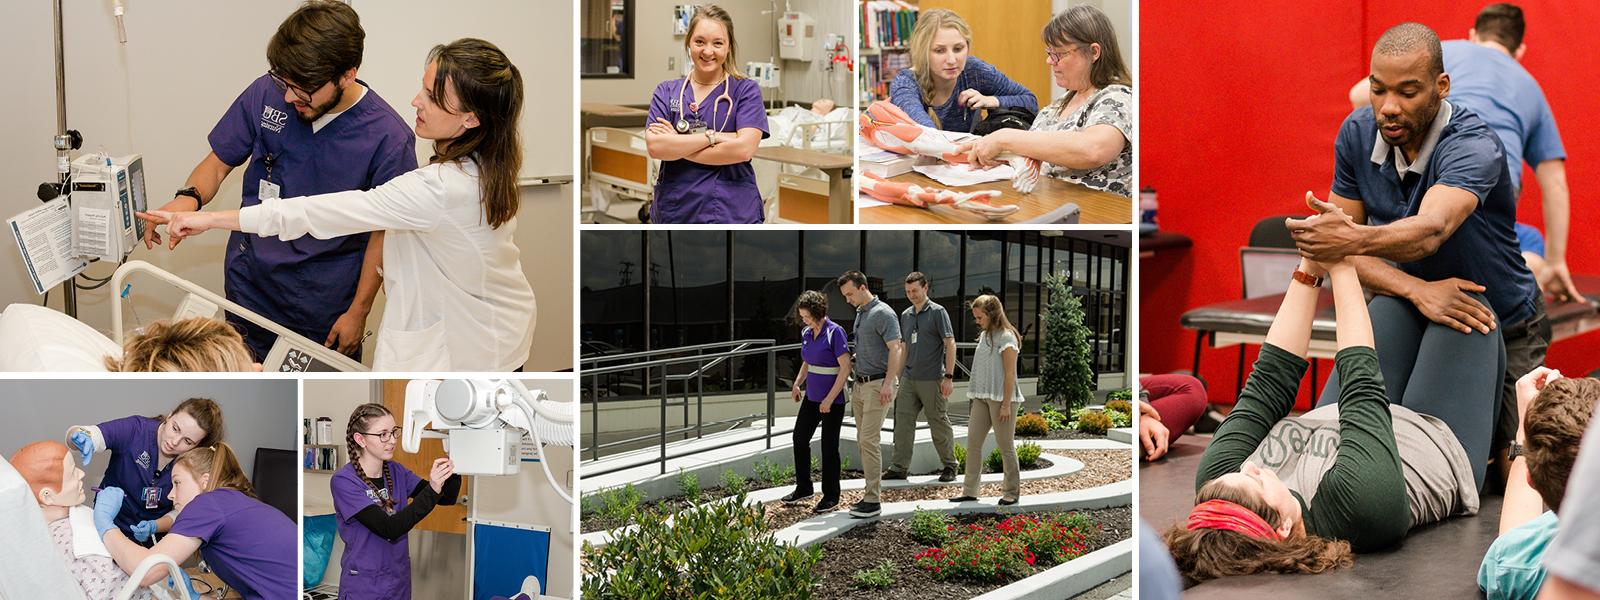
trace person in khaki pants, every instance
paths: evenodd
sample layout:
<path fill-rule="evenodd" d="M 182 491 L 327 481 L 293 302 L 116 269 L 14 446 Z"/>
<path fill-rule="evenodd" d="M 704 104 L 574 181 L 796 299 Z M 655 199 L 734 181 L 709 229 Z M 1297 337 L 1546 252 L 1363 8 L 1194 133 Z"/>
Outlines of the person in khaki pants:
<path fill-rule="evenodd" d="M 906 479 L 913 453 L 917 416 L 919 412 L 924 414 L 928 422 L 933 444 L 943 466 L 939 478 L 943 482 L 954 481 L 957 465 L 953 450 L 953 431 L 946 412 L 947 401 L 952 391 L 956 344 L 949 316 L 945 308 L 929 299 L 927 278 L 921 272 L 911 272 L 905 279 L 905 291 L 912 304 L 899 315 L 904 348 L 905 384 L 901 386 L 895 398 L 894 453 L 889 469 L 882 475 L 885 480 Z"/>
<path fill-rule="evenodd" d="M 850 513 L 853 517 L 864 518 L 877 516 L 881 511 L 879 494 L 882 463 L 880 440 L 883 419 L 893 401 L 895 387 L 903 362 L 901 334 L 898 320 L 893 310 L 868 290 L 866 276 L 859 271 L 850 271 L 839 277 L 836 282 L 847 301 L 858 309 L 852 329 L 855 342 L 850 400 L 865 481 L 863 500 L 852 507 Z"/>
<path fill-rule="evenodd" d="M 987 434 L 992 427 L 1002 458 L 1004 473 L 1002 496 L 997 504 L 1004 506 L 1016 504 L 1020 495 L 1019 465 L 1013 442 L 1015 423 L 1015 405 L 1023 399 L 1017 383 L 1017 368 L 1019 345 L 1017 331 L 1010 323 L 998 298 L 987 294 L 974 299 L 971 312 L 981 331 L 973 360 L 972 377 L 967 394 L 971 403 L 967 442 L 966 471 L 962 496 L 950 499 L 952 503 L 976 501 L 980 490 L 980 479 L 985 458 L 982 449 Z"/>

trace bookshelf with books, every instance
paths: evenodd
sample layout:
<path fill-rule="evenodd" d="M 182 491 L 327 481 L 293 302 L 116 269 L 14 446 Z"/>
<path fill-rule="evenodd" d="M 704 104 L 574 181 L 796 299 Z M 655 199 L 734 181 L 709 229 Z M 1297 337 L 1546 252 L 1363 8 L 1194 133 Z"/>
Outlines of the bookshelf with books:
<path fill-rule="evenodd" d="M 863 0 L 858 4 L 861 47 L 861 95 L 860 101 L 863 106 L 875 100 L 887 98 L 889 85 L 900 70 L 910 66 L 908 51 L 909 39 L 916 22 L 919 9 L 915 0 Z"/>

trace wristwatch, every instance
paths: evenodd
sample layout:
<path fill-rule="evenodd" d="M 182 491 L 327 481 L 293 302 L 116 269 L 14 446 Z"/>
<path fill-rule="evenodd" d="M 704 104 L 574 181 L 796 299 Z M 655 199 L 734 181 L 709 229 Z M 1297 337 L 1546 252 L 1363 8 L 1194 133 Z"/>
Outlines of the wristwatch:
<path fill-rule="evenodd" d="M 203 205 L 203 200 L 195 187 L 190 186 L 177 190 L 174 194 L 174 198 L 181 196 L 188 196 L 194 198 L 197 203 L 197 208 Z"/>
<path fill-rule="evenodd" d="M 709 143 L 709 147 L 714 147 L 718 145 L 719 141 L 711 130 L 709 128 L 703 132 L 707 138 Z"/>
<path fill-rule="evenodd" d="M 953 382 L 954 377 L 953 373 L 945 373 L 942 377 L 947 380 L 952 380 Z"/>
<path fill-rule="evenodd" d="M 1292 280 L 1314 288 L 1318 288 L 1322 286 L 1323 281 L 1322 277 L 1313 276 L 1298 269 L 1292 273 Z"/>
<path fill-rule="evenodd" d="M 1513 461 L 1520 456 L 1524 456 L 1525 452 L 1524 445 L 1521 443 L 1516 441 L 1512 441 L 1509 446 L 1508 461 Z"/>

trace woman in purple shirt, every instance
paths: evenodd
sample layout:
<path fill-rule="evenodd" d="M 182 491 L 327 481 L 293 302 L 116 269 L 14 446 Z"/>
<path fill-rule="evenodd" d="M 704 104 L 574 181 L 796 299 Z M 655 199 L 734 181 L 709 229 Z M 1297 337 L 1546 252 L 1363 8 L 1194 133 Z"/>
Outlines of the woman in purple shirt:
<path fill-rule="evenodd" d="M 688 77 L 661 82 L 652 94 L 645 137 L 649 156 L 662 162 L 651 205 L 651 221 L 657 223 L 751 224 L 764 222 L 764 212 L 751 161 L 761 140 L 768 136 L 768 126 L 759 85 L 738 73 L 735 60 L 736 47 L 731 16 L 715 5 L 700 5 L 691 19 L 684 45 L 693 66 Z"/>
<path fill-rule="evenodd" d="M 836 508 L 840 498 L 839 434 L 845 412 L 843 391 L 850 374 L 851 364 L 846 333 L 842 327 L 827 318 L 827 297 L 815 290 L 803 292 L 799 299 L 797 312 L 804 325 L 801 335 L 801 355 L 803 362 L 792 389 L 793 400 L 801 404 L 793 434 L 793 444 L 797 486 L 795 491 L 783 498 L 785 503 L 797 503 L 812 496 L 810 442 L 818 424 L 822 423 L 821 463 L 823 474 L 823 497 L 812 510 L 819 514 Z"/>
<path fill-rule="evenodd" d="M 389 410 L 380 404 L 368 403 L 355 408 L 347 425 L 347 441 L 351 461 L 332 475 L 331 484 L 339 534 L 346 547 L 341 557 L 340 598 L 346 600 L 372 599 L 405 600 L 411 598 L 411 569 L 407 539 L 408 532 L 439 504 L 450 505 L 455 503 L 462 481 L 448 458 L 434 460 L 429 480 L 425 481 L 392 459 L 401 432 Z"/>
<path fill-rule="evenodd" d="M 173 504 L 168 498 L 173 485 L 172 460 L 196 447 L 213 445 L 223 439 L 223 419 L 220 407 L 212 399 L 192 398 L 182 402 L 167 415 L 154 417 L 131 416 L 94 425 L 75 426 L 68 429 L 68 446 L 81 455 L 81 464 L 86 468 L 96 452 L 110 451 L 110 459 L 99 485 L 103 488 L 119 488 L 126 492 L 122 508 L 116 513 L 114 523 L 125 535 L 146 546 L 154 533 L 169 531 L 173 524 Z"/>
<path fill-rule="evenodd" d="M 299 591 L 298 532 L 296 523 L 277 509 L 258 500 L 230 445 L 223 443 L 187 451 L 173 462 L 171 500 L 178 514 L 171 531 L 152 548 L 144 548 L 123 535 L 114 524 L 114 516 L 122 504 L 124 491 L 115 487 L 103 488 L 96 498 L 93 521 L 117 565 L 131 574 L 149 556 L 160 553 L 181 564 L 198 551 L 212 571 L 228 586 L 247 600 L 293 600 Z M 158 567 L 148 571 L 140 585 L 150 585 L 167 576 L 167 568 Z"/>

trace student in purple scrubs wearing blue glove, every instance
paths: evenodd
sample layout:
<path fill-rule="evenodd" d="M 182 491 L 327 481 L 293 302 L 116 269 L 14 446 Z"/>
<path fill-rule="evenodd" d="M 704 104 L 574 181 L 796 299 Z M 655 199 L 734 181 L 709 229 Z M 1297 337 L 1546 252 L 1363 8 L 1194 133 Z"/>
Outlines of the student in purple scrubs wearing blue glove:
<path fill-rule="evenodd" d="M 81 454 L 81 465 L 87 466 L 96 452 L 111 451 L 110 462 L 99 484 L 103 488 L 120 488 L 127 493 L 122 507 L 115 515 L 114 523 L 123 534 L 148 547 L 155 532 L 168 532 L 173 523 L 173 503 L 168 499 L 172 486 L 171 461 L 193 448 L 215 444 L 223 439 L 223 417 L 220 407 L 210 399 L 192 398 L 182 402 L 167 415 L 154 417 L 132 416 L 87 426 L 74 426 L 67 431 L 68 446 Z"/>
<path fill-rule="evenodd" d="M 224 443 L 187 451 L 173 462 L 170 498 L 178 514 L 170 532 L 152 548 L 143 548 L 119 532 L 113 521 L 124 499 L 121 488 L 105 487 L 96 497 L 94 523 L 116 563 L 130 574 L 152 554 L 162 554 L 181 564 L 198 551 L 212 571 L 231 589 L 247 600 L 292 600 L 298 595 L 298 526 L 281 511 L 258 500 L 231 447 Z M 166 567 L 150 568 L 141 584 L 150 585 L 168 575 Z"/>
<path fill-rule="evenodd" d="M 701 5 L 691 19 L 684 45 L 693 68 L 687 77 L 663 82 L 653 92 L 649 110 L 646 137 L 648 155 L 662 161 L 651 206 L 652 223 L 752 224 L 764 222 L 764 212 L 751 161 L 762 138 L 768 137 L 768 123 L 758 83 L 741 75 L 735 66 L 736 46 L 731 16 L 716 5 Z"/>
<path fill-rule="evenodd" d="M 369 403 L 357 407 L 347 424 L 347 441 L 351 460 L 331 477 L 331 487 L 339 534 L 346 546 L 341 558 L 340 597 L 345 600 L 406 600 L 411 598 L 411 568 L 408 551 L 407 533 L 439 504 L 455 504 L 462 481 L 448 458 L 434 460 L 429 480 L 424 480 L 392 460 L 401 430 L 389 410 L 380 404 Z"/>

